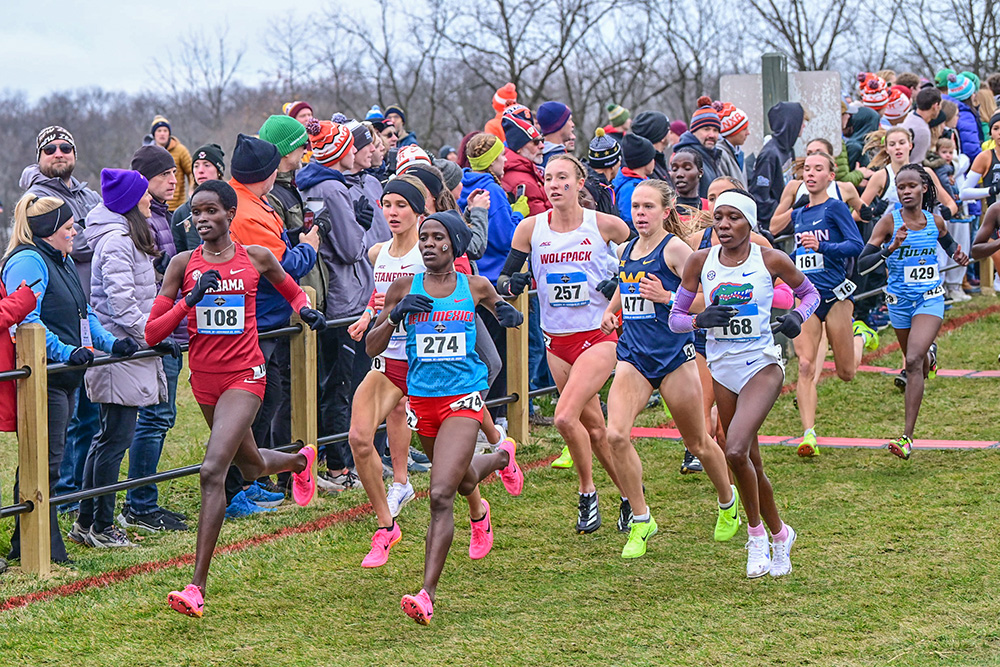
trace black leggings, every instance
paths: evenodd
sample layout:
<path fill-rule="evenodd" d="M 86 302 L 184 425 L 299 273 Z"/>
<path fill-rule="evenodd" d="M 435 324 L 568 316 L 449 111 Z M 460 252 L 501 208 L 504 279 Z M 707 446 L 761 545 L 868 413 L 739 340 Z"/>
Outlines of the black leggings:
<path fill-rule="evenodd" d="M 139 408 L 134 406 L 126 406 L 102 403 L 100 407 L 100 416 L 101 428 L 94 440 L 85 462 L 82 490 L 88 490 L 118 482 L 121 463 L 133 440 Z M 110 493 L 91 499 L 81 500 L 78 522 L 82 528 L 86 529 L 93 525 L 95 532 L 101 532 L 113 523 L 116 494 Z"/>

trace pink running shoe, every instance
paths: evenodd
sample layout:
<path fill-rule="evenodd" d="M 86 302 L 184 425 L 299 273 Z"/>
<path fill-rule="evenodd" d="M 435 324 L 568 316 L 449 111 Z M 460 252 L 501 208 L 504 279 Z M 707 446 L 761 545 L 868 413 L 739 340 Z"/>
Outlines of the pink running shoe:
<path fill-rule="evenodd" d="M 500 476 L 505 488 L 510 495 L 515 496 L 520 495 L 523 489 L 524 481 L 524 475 L 522 469 L 517 465 L 515 457 L 517 444 L 512 438 L 508 437 L 497 448 L 509 453 L 509 464 L 504 468 L 499 471 Z"/>
<path fill-rule="evenodd" d="M 469 555 L 471 559 L 476 560 L 484 558 L 491 551 L 494 541 L 494 535 L 492 529 L 489 503 L 484 499 L 481 500 L 485 509 L 485 515 L 482 520 L 476 521 L 470 520 L 471 532 L 470 538 Z"/>
<path fill-rule="evenodd" d="M 419 593 L 415 595 L 404 595 L 401 600 L 401 606 L 404 612 L 411 618 L 421 625 L 429 625 L 431 619 L 433 615 L 433 604 L 425 590 L 421 589 Z"/>
<path fill-rule="evenodd" d="M 401 540 L 401 529 L 394 520 L 392 527 L 388 529 L 384 528 L 378 528 L 372 538 L 371 543 L 371 549 L 362 562 L 362 567 L 369 568 L 379 567 L 385 564 L 388 559 L 389 549 Z"/>
<path fill-rule="evenodd" d="M 304 470 L 299 473 L 293 473 L 292 477 L 293 485 L 292 491 L 294 500 L 299 506 L 306 506 L 312 499 L 316 490 L 316 479 L 312 472 L 314 463 L 317 456 L 317 449 L 315 445 L 309 444 L 300 449 L 299 453 L 306 457 L 307 464 Z"/>
<path fill-rule="evenodd" d="M 168 594 L 168 603 L 173 610 L 186 615 L 199 618 L 203 616 L 204 604 L 203 596 L 199 587 L 193 584 L 189 584 L 181 591 L 174 591 Z"/>

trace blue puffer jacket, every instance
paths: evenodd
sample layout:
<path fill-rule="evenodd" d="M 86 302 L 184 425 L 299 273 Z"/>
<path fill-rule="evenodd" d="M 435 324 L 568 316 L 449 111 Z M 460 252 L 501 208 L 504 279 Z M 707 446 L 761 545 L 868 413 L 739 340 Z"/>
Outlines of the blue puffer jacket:
<path fill-rule="evenodd" d="M 631 212 L 631 205 L 632 193 L 637 185 L 646 179 L 638 175 L 628 168 L 622 168 L 616 175 L 611 184 L 615 194 L 615 200 L 620 216 L 629 226 L 630 230 L 635 231 L 632 221 Z"/>
<path fill-rule="evenodd" d="M 469 195 L 476 189 L 486 190 L 490 196 L 490 205 L 488 215 L 488 235 L 487 246 L 483 255 L 477 262 L 480 274 L 488 278 L 491 282 L 495 283 L 500 273 L 511 247 L 514 230 L 523 218 L 522 214 L 512 210 L 506 193 L 493 175 L 487 172 L 479 172 L 466 168 L 463 173 L 461 197 L 458 202 L 461 209 L 465 211 Z"/>

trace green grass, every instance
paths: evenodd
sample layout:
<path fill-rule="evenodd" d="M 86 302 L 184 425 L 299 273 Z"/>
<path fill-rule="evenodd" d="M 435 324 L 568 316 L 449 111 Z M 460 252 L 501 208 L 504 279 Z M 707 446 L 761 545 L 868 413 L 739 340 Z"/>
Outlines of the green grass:
<path fill-rule="evenodd" d="M 994 451 L 919 451 L 906 463 L 880 450 L 826 450 L 819 459 L 802 461 L 787 447 L 764 448 L 764 456 L 782 514 L 801 534 L 793 552 L 794 574 L 782 580 L 746 581 L 742 534 L 726 545 L 712 542 L 713 498 L 705 476 L 678 476 L 681 445 L 663 440 L 639 440 L 650 504 L 660 526 L 646 557 L 629 563 L 618 558 L 625 539 L 614 530 L 616 495 L 604 472 L 597 473 L 605 524 L 594 536 L 575 536 L 575 475 L 546 468 L 529 473 L 523 496 L 512 500 L 496 483 L 483 491 L 493 507 L 497 546 L 483 562 L 467 559 L 468 527 L 463 501 L 456 502 L 456 540 L 444 573 L 432 627 L 420 628 L 399 611 L 399 596 L 420 589 L 427 500 L 414 501 L 399 518 L 405 534 L 385 567 L 370 572 L 359 567 L 374 525 L 370 517 L 217 557 L 213 563 L 206 616 L 196 621 L 167 610 L 165 594 L 189 581 L 190 567 L 172 568 L 106 587 L 1 613 L 0 663 L 16 665 L 233 665 L 439 665 L 690 665 L 1000 664 L 1000 633 L 993 622 L 1000 610 L 998 548 L 993 522 L 1000 476 Z M 885 375 L 861 374 L 849 385 L 832 378 L 820 384 L 820 435 L 892 437 L 902 423 L 902 398 Z M 942 378 L 929 383 L 917 437 L 996 440 L 995 412 L 998 380 Z M 79 578 L 194 551 L 194 533 L 144 538 L 139 549 L 111 553 L 70 547 L 77 570 L 61 569 L 45 582 L 16 571 L 0 576 L 0 598 L 44 589 Z M 941 361 L 945 367 L 996 368 L 995 315 L 941 337 Z M 226 523 L 220 542 L 227 544 L 365 502 L 363 491 L 333 498 L 320 498 L 308 509 L 287 507 L 267 516 Z M 161 469 L 199 461 L 207 432 L 182 380 L 178 426 L 170 434 Z M 194 515 L 198 500 L 196 477 L 160 485 L 163 503 Z M 796 436 L 800 429 L 790 393 L 780 399 L 761 433 Z M 549 428 L 520 450 L 524 461 L 556 453 L 562 442 Z M 17 455 L 14 440 L 0 439 L 0 478 L 8 491 Z M 0 553 L 5 552 L 13 521 L 0 521 Z M 663 413 L 653 409 L 640 416 L 640 425 L 663 423 Z M 417 488 L 426 488 L 427 476 L 416 477 Z M 891 355 L 874 363 L 893 366 Z M 979 309 L 993 302 L 977 299 Z"/>

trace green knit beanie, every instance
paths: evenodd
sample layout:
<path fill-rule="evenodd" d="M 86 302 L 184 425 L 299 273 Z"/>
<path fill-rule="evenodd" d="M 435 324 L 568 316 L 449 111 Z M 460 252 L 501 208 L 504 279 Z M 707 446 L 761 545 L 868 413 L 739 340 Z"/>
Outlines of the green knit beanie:
<path fill-rule="evenodd" d="M 259 132 L 259 138 L 276 146 L 282 156 L 286 156 L 297 148 L 308 143 L 308 138 L 305 127 L 295 119 L 284 115 L 271 115 L 262 125 Z"/>
<path fill-rule="evenodd" d="M 617 128 L 622 126 L 627 122 L 630 117 L 630 111 L 627 109 L 615 103 L 610 103 L 606 106 L 609 116 L 609 121 L 612 126 Z"/>

